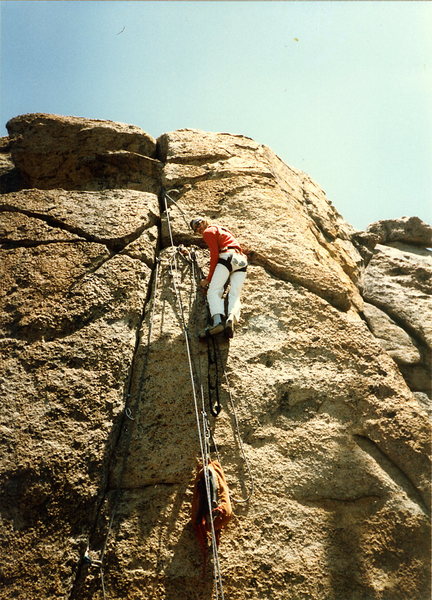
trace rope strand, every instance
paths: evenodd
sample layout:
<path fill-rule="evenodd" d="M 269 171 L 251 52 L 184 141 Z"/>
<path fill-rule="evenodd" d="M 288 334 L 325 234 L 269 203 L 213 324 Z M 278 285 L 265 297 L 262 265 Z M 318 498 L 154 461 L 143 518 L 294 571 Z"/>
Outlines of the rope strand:
<path fill-rule="evenodd" d="M 187 352 L 189 369 L 191 380 L 196 420 L 202 460 L 205 475 L 204 479 L 206 487 L 206 491 L 208 506 L 211 507 L 211 497 L 208 479 L 207 475 L 209 462 L 209 453 L 205 452 L 204 445 L 206 438 L 207 424 L 205 411 L 203 405 L 202 416 L 203 420 L 202 431 L 200 421 L 195 381 L 190 346 L 188 329 L 185 322 L 183 306 L 176 279 L 178 268 L 177 253 L 176 251 L 174 260 L 175 266 L 175 272 L 171 263 L 171 269 L 176 299 L 179 308 L 182 324 Z M 223 586 L 219 560 L 218 551 L 213 519 L 210 517 L 211 531 L 211 539 L 215 587 L 216 600 L 219 600 L 219 590 L 221 599 L 224 600 Z M 165 192 L 164 201 L 171 247 L 175 247 L 173 238 L 169 212 L 167 204 L 167 195 Z"/>

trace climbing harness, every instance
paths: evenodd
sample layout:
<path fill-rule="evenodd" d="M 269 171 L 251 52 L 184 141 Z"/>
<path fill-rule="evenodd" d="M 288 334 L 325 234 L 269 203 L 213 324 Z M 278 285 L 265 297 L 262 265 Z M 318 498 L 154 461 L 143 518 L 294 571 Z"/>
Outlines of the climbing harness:
<path fill-rule="evenodd" d="M 221 264 L 227 268 L 230 273 L 234 271 L 237 272 L 246 272 L 247 268 L 247 262 L 246 258 L 242 255 L 238 253 L 231 253 L 226 259 L 219 256 L 218 260 L 218 264 Z"/>

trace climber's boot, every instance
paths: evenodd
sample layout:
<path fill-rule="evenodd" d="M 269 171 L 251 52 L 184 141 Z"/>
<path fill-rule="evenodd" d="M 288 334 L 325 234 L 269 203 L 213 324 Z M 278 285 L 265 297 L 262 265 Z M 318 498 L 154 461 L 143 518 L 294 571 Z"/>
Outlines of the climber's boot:
<path fill-rule="evenodd" d="M 233 338 L 234 334 L 234 316 L 230 315 L 227 320 L 225 325 L 225 329 L 224 332 L 226 337 L 230 339 Z"/>
<path fill-rule="evenodd" d="M 204 334 L 207 336 L 211 335 L 212 336 L 216 335 L 224 331 L 224 326 L 222 320 L 223 315 L 219 314 L 215 314 L 212 319 L 213 321 L 212 325 L 209 325 L 205 330 Z"/>
<path fill-rule="evenodd" d="M 207 335 L 216 335 L 224 331 L 224 327 L 222 323 L 220 323 L 216 325 L 209 326 L 205 329 Z"/>

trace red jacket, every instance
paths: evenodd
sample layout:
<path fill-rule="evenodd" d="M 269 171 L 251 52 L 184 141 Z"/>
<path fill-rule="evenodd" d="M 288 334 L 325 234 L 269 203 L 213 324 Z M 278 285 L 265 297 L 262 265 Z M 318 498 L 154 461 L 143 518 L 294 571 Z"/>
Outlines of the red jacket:
<path fill-rule="evenodd" d="M 210 266 L 209 273 L 207 277 L 208 281 L 211 281 L 221 250 L 228 247 L 236 249 L 241 252 L 241 247 L 230 231 L 223 227 L 216 225 L 210 225 L 203 231 L 203 238 L 207 245 L 210 251 Z"/>

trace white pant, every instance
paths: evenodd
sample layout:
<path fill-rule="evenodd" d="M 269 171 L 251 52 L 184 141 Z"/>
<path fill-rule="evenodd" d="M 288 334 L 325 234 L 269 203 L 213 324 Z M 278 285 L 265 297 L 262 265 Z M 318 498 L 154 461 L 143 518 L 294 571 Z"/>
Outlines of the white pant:
<path fill-rule="evenodd" d="M 240 298 L 240 292 L 246 277 L 246 272 L 242 271 L 238 272 L 235 265 L 232 265 L 233 269 L 231 273 L 225 265 L 218 263 L 213 274 L 207 293 L 207 298 L 211 316 L 218 314 L 225 315 L 223 294 L 225 285 L 229 277 L 230 289 L 228 299 L 228 316 L 233 315 L 236 321 L 239 321 L 241 307 Z M 230 252 L 224 252 L 218 256 L 226 260 L 231 254 L 237 254 Z"/>

